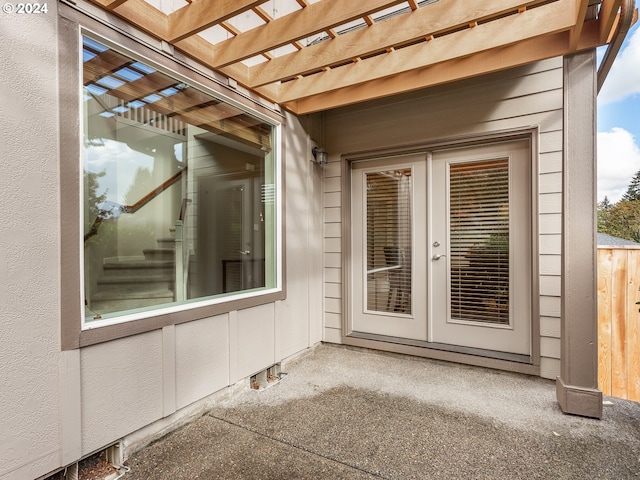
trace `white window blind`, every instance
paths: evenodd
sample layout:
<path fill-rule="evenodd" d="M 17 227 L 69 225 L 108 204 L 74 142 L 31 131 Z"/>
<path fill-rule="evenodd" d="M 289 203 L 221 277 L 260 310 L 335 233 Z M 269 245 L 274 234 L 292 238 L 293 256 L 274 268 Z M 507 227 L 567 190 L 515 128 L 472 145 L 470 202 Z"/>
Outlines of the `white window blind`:
<path fill-rule="evenodd" d="M 411 168 L 366 173 L 366 226 L 367 309 L 373 311 L 392 312 L 406 314 L 411 314 L 411 252 L 412 232 L 411 211 L 412 185 Z"/>
<path fill-rule="evenodd" d="M 471 321 L 509 325 L 509 281 L 510 277 L 509 258 L 509 161 L 505 158 L 476 162 L 452 163 L 449 170 L 450 192 L 449 197 L 450 213 L 449 217 L 450 231 L 450 312 L 452 320 Z"/>

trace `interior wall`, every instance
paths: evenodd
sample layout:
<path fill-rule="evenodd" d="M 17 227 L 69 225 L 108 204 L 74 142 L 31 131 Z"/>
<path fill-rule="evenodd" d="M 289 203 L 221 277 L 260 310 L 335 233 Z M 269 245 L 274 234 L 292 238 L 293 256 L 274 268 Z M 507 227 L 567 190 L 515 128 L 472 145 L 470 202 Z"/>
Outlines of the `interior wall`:
<path fill-rule="evenodd" d="M 562 179 L 563 79 L 562 58 L 557 58 L 531 65 L 447 85 L 325 112 L 326 148 L 330 154 L 329 163 L 324 170 L 324 293 L 324 341 L 341 343 L 343 315 L 342 294 L 348 290 L 342 283 L 342 223 L 345 195 L 342 191 L 342 171 L 341 156 L 345 154 L 423 143 L 456 137 L 536 126 L 539 131 L 538 174 L 538 244 L 540 336 L 532 341 L 538 342 L 541 355 L 540 376 L 554 379 L 560 372 L 560 335 Z"/>

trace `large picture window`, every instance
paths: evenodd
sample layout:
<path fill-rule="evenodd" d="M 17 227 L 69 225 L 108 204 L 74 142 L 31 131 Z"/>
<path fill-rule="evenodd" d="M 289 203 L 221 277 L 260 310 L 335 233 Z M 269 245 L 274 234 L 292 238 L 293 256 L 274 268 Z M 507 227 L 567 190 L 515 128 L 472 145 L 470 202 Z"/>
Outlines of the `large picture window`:
<path fill-rule="evenodd" d="M 84 281 L 85 327 L 149 316 L 151 310 L 182 309 L 185 304 L 214 303 L 241 296 L 259 295 L 278 288 L 277 167 L 276 146 L 277 126 L 164 71 L 89 36 L 83 36 L 83 134 L 82 171 L 83 175 Z"/>

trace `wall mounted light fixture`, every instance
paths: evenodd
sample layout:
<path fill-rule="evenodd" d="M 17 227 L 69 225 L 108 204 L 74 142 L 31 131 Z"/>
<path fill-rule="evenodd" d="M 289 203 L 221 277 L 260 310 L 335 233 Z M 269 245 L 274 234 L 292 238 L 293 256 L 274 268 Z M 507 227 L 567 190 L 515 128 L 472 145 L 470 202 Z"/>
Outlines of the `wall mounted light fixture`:
<path fill-rule="evenodd" d="M 321 147 L 314 146 L 312 149 L 312 154 L 314 158 L 314 162 L 317 164 L 322 165 L 326 164 L 328 160 L 328 153 Z"/>

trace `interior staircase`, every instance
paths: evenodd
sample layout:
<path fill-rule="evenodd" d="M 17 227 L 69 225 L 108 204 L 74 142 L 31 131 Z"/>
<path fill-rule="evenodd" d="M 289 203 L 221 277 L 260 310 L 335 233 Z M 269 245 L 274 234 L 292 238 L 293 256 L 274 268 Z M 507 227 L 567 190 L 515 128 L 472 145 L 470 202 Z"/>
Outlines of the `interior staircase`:
<path fill-rule="evenodd" d="M 93 315 L 127 310 L 173 302 L 175 298 L 175 238 L 170 238 L 157 239 L 157 248 L 143 249 L 143 256 L 115 257 L 105 258 L 103 264 L 103 274 L 98 280 L 96 293 L 91 296 L 89 308 Z"/>

